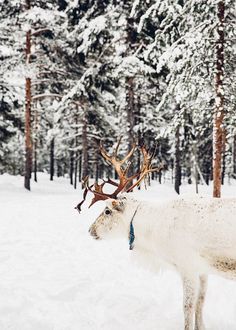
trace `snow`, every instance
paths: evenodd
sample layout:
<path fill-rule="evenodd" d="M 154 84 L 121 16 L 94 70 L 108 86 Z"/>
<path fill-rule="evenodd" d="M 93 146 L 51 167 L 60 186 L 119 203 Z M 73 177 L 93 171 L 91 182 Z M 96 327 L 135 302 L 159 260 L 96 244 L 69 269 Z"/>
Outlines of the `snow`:
<path fill-rule="evenodd" d="M 102 15 L 93 19 L 87 26 L 84 30 L 81 36 L 82 40 L 82 41 L 81 45 L 77 48 L 77 53 L 83 52 L 87 52 L 89 47 L 91 44 L 93 40 L 93 37 L 91 41 L 91 35 L 95 34 L 99 34 L 101 31 L 105 29 L 106 25 L 106 18 Z"/>
<path fill-rule="evenodd" d="M 73 189 L 69 184 L 67 179 L 55 179 L 55 182 L 50 182 L 47 174 L 40 174 L 38 184 L 32 182 L 32 192 L 22 189 L 23 177 L 13 177 L 6 174 L 0 177 L 0 240 L 1 244 L 0 249 L 0 330 L 25 330 L 119 330 L 123 329 L 136 330 L 142 329 L 153 330 L 179 330 L 183 328 L 182 298 L 181 280 L 177 274 L 164 270 L 158 275 L 140 267 L 132 262 L 132 251 L 128 251 L 128 241 L 95 241 L 88 235 L 88 228 L 103 208 L 103 203 L 99 204 L 88 210 L 85 206 L 80 216 L 73 208 L 81 198 L 81 192 Z M 236 282 L 210 276 L 209 285 L 204 313 L 207 330 L 232 330 L 236 328 Z M 168 182 L 163 185 L 153 184 L 148 191 L 135 192 L 136 197 L 147 199 L 176 197 L 173 189 Z M 223 188 L 223 196 L 235 196 L 236 186 L 232 184 Z M 182 187 L 184 195 L 194 194 L 194 185 Z M 204 186 L 199 186 L 201 194 L 210 194 L 211 188 Z"/>

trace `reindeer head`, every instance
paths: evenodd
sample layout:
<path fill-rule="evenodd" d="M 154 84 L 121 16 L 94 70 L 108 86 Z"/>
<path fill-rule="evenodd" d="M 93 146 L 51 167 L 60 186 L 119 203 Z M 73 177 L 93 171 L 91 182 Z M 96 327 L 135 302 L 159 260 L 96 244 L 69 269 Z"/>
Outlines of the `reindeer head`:
<path fill-rule="evenodd" d="M 129 214 L 133 209 L 131 200 L 125 196 L 124 192 L 129 193 L 151 172 L 158 171 L 163 167 L 152 168 L 152 161 L 154 153 L 151 156 L 143 145 L 140 149 L 143 159 L 142 166 L 138 172 L 128 177 L 128 173 L 131 162 L 128 161 L 136 149 L 135 144 L 127 155 L 121 160 L 119 160 L 117 155 L 119 146 L 121 141 L 121 137 L 112 155 L 109 157 L 101 143 L 100 150 L 102 155 L 106 162 L 114 167 L 119 179 L 119 183 L 109 179 L 101 184 L 96 183 L 89 185 L 87 176 L 84 180 L 85 191 L 84 191 L 83 200 L 78 204 L 76 208 L 80 213 L 81 207 L 85 200 L 88 192 L 92 192 L 94 195 L 90 207 L 95 203 L 100 200 L 106 201 L 106 207 L 89 229 L 90 234 L 97 239 L 105 237 L 109 233 L 116 234 L 126 228 L 125 221 L 133 214 Z M 103 188 L 106 183 L 110 184 L 116 187 L 115 191 L 110 194 L 103 192 Z M 130 207 L 126 207 L 128 203 Z"/>
<path fill-rule="evenodd" d="M 117 237 L 122 236 L 126 228 L 125 220 L 127 217 L 127 201 L 129 205 L 129 202 L 123 193 L 116 199 L 108 199 L 106 202 L 106 207 L 91 226 L 89 232 L 93 238 L 98 239 L 110 237 Z"/>

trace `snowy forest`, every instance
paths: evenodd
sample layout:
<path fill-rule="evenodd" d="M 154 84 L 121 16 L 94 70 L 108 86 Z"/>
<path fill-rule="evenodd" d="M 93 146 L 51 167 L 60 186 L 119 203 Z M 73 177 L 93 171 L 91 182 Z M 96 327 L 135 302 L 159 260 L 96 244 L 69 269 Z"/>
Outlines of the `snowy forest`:
<path fill-rule="evenodd" d="M 25 176 L 25 188 L 30 190 L 30 180 L 37 181 L 37 172 L 47 172 L 51 181 L 54 177 L 67 176 L 74 187 L 88 174 L 95 179 L 114 175 L 100 157 L 99 144 L 101 139 L 108 150 L 114 145 L 119 136 L 123 136 L 123 153 L 135 143 L 144 144 L 155 151 L 155 163 L 164 163 L 178 194 L 180 190 L 181 181 L 209 184 L 214 177 L 224 183 L 225 177 L 236 178 L 236 85 L 235 81 L 236 49 L 235 43 L 236 37 L 236 5 L 234 0 L 185 0 L 153 0 L 143 1 L 83 0 L 79 1 L 1 0 L 0 71 L 0 172 Z M 137 155 L 133 163 L 134 168 L 139 166 L 140 160 Z M 162 174 L 153 174 L 152 178 L 162 181 Z M 216 190 L 215 196 L 221 194 Z"/>
<path fill-rule="evenodd" d="M 0 0 L 0 266 L 0 330 L 236 330 L 236 281 L 236 254 L 236 0 Z"/>

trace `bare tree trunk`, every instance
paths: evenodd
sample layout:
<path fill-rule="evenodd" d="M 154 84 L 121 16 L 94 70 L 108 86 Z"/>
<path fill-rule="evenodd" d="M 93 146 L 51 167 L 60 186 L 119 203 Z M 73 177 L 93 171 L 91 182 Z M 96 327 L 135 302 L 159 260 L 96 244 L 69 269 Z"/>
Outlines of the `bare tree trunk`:
<path fill-rule="evenodd" d="M 32 147 L 31 126 L 31 78 L 27 77 L 26 79 L 25 90 L 26 95 L 25 108 L 25 168 L 24 183 L 24 187 L 28 190 L 30 190 L 30 183 L 32 168 Z M 31 46 L 31 31 L 29 30 L 26 34 L 26 64 L 30 64 Z M 27 10 L 28 9 L 30 9 L 30 1 L 26 1 Z"/>
<path fill-rule="evenodd" d="M 88 145 L 87 128 L 87 116 L 86 111 L 84 114 L 82 130 L 82 166 L 82 176 L 83 178 L 87 176 L 88 174 Z"/>
<path fill-rule="evenodd" d="M 57 177 L 59 177 L 63 176 L 62 169 L 61 161 L 59 158 L 56 162 L 57 173 Z"/>
<path fill-rule="evenodd" d="M 73 185 L 73 181 L 74 167 L 74 152 L 72 149 L 70 152 L 70 165 L 69 169 L 70 168 L 69 172 L 70 176 L 70 184 Z"/>
<path fill-rule="evenodd" d="M 225 5 L 224 1 L 219 1 L 217 5 L 217 16 L 218 20 L 217 33 L 218 37 L 216 41 L 216 69 L 215 84 L 216 98 L 214 116 L 213 141 L 213 197 L 221 197 L 221 175 L 222 177 L 221 169 L 222 153 L 224 148 L 223 133 L 224 103 L 224 88 L 223 84 L 224 70 L 224 23 Z"/>
<path fill-rule="evenodd" d="M 180 193 L 181 175 L 180 157 L 180 146 L 179 129 L 179 125 L 176 129 L 175 136 L 175 151 L 174 168 L 174 186 L 175 190 L 178 194 Z"/>
<path fill-rule="evenodd" d="M 78 160 L 77 159 L 78 155 L 76 152 L 76 156 L 74 168 L 74 189 L 77 189 L 77 180 L 78 166 Z"/>
<path fill-rule="evenodd" d="M 50 143 L 50 180 L 53 181 L 54 173 L 54 155 L 55 143 L 55 139 L 53 138 Z"/>
<path fill-rule="evenodd" d="M 224 181 L 226 169 L 226 133 L 224 129 L 222 137 L 222 171 L 221 180 L 221 184 L 224 185 Z"/>
<path fill-rule="evenodd" d="M 125 83 L 126 93 L 126 100 L 127 122 L 127 129 L 128 147 L 129 151 L 131 149 L 134 142 L 134 135 L 135 113 L 135 96 L 134 98 L 135 93 L 134 88 L 135 90 L 134 76 L 127 76 L 126 79 Z M 133 51 L 135 46 L 136 40 L 136 32 L 134 28 L 134 19 L 130 17 L 127 17 L 126 20 L 127 24 L 126 29 L 127 34 L 126 37 L 126 42 L 127 46 L 126 55 L 130 55 Z M 134 171 L 134 167 L 132 163 L 131 164 L 129 170 L 129 174 L 133 173 Z M 132 182 L 130 182 L 130 185 L 132 185 Z"/>
<path fill-rule="evenodd" d="M 174 168 L 174 186 L 175 190 L 178 194 L 180 193 L 181 177 L 181 171 L 180 158 L 181 160 L 180 153 L 180 130 L 179 123 L 176 128 L 175 137 L 175 149 Z M 177 104 L 176 111 L 179 111 L 180 109 L 179 104 L 178 106 Z"/>
<path fill-rule="evenodd" d="M 138 125 L 139 128 L 137 133 L 138 141 L 138 145 L 141 146 L 142 144 L 142 134 L 140 126 L 141 120 L 141 101 L 140 94 L 138 94 L 137 97 L 136 112 L 135 121 L 135 125 Z M 140 170 L 141 166 L 141 158 L 140 151 L 137 156 L 137 173 Z M 139 185 L 138 188 L 139 191 L 141 189 L 141 185 Z M 137 181 L 139 178 L 140 177 L 137 177 Z M 139 87 L 141 87 L 140 85 Z"/>
<path fill-rule="evenodd" d="M 191 170 L 191 166 L 189 165 L 187 165 L 186 172 L 187 180 L 188 184 L 192 184 Z"/>
<path fill-rule="evenodd" d="M 235 179 L 236 175 L 236 135 L 234 135 L 233 140 L 233 176 Z"/>
<path fill-rule="evenodd" d="M 99 158 L 100 154 L 99 143 L 97 139 L 94 139 L 94 162 L 93 166 L 94 168 L 94 172 L 95 182 L 98 183 L 99 177 Z"/>
<path fill-rule="evenodd" d="M 37 148 L 36 150 L 37 146 L 36 143 L 35 145 L 34 143 L 34 181 L 37 182 Z"/>
<path fill-rule="evenodd" d="M 161 185 L 162 182 L 162 171 L 159 171 L 158 174 L 158 180 Z"/>
<path fill-rule="evenodd" d="M 38 117 L 37 108 L 35 108 L 34 113 L 34 147 L 33 145 L 34 151 L 34 181 L 37 182 L 37 154 L 38 142 L 38 138 L 37 134 L 38 130 Z"/>
<path fill-rule="evenodd" d="M 128 139 L 129 149 L 131 148 L 134 140 L 133 132 L 134 124 L 134 79 L 133 77 L 130 77 L 126 78 L 126 95 L 127 113 L 127 121 L 128 127 L 127 131 L 128 135 Z"/>
<path fill-rule="evenodd" d="M 80 183 L 82 179 L 82 151 L 79 151 L 79 170 L 78 177 Z"/>
<path fill-rule="evenodd" d="M 128 143 L 128 147 L 129 151 L 131 149 L 134 142 L 134 135 L 133 131 L 134 125 L 134 78 L 132 77 L 127 77 L 126 80 L 126 97 L 127 117 L 127 131 Z M 133 163 L 131 163 L 129 169 L 129 175 L 134 172 L 134 167 Z M 133 183 L 134 182 L 129 182 L 131 183 L 127 186 L 131 186 Z"/>
<path fill-rule="evenodd" d="M 76 126 L 75 133 L 75 151 L 74 168 L 74 189 L 77 189 L 77 181 L 78 165 L 78 154 L 79 156 L 78 149 L 78 116 L 76 113 L 75 118 L 75 122 Z M 77 113 L 78 111 L 78 106 L 77 108 Z"/>

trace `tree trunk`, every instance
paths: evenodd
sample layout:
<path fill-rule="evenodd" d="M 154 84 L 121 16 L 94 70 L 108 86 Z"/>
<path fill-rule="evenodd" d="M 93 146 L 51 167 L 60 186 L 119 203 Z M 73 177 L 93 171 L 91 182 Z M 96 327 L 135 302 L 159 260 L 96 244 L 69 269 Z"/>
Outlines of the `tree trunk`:
<path fill-rule="evenodd" d="M 94 165 L 95 178 L 95 182 L 98 183 L 99 177 L 99 158 L 100 154 L 99 149 L 99 143 L 98 145 L 97 141 L 95 141 L 95 156 L 94 154 L 95 158 Z"/>
<path fill-rule="evenodd" d="M 224 70 L 224 20 L 225 6 L 224 1 L 219 1 L 217 5 L 217 13 L 218 23 L 217 30 L 216 51 L 216 67 L 215 86 L 216 96 L 214 116 L 213 141 L 213 197 L 221 197 L 221 175 L 222 177 L 221 169 L 222 153 L 224 148 L 223 133 L 224 103 L 224 88 L 223 84 Z"/>
<path fill-rule="evenodd" d="M 224 129 L 222 137 L 222 169 L 221 184 L 224 185 L 224 181 L 226 169 L 226 133 Z"/>
<path fill-rule="evenodd" d="M 158 180 L 161 185 L 162 182 L 162 171 L 159 171 L 158 174 Z"/>
<path fill-rule="evenodd" d="M 87 128 L 87 115 L 88 114 L 84 113 L 83 123 L 82 132 L 82 178 L 86 177 L 88 174 L 88 145 Z"/>
<path fill-rule="evenodd" d="M 127 122 L 128 126 L 127 129 L 128 141 L 129 149 L 131 149 L 133 144 L 134 138 L 133 134 L 134 122 L 134 79 L 133 77 L 130 77 L 126 78 L 126 94 L 127 114 Z"/>
<path fill-rule="evenodd" d="M 180 193 L 181 175 L 180 157 L 180 147 L 179 130 L 179 125 L 176 129 L 175 138 L 175 152 L 174 169 L 174 186 L 175 190 L 178 194 Z"/>
<path fill-rule="evenodd" d="M 126 92 L 126 100 L 127 122 L 127 129 L 128 147 L 129 151 L 132 147 L 134 142 L 134 135 L 135 113 L 135 100 L 134 93 L 135 95 L 134 88 L 135 88 L 134 77 L 129 75 L 129 72 L 126 78 L 125 84 Z M 135 47 L 136 39 L 137 34 L 136 33 L 134 26 L 134 19 L 130 17 L 127 17 L 126 20 L 127 24 L 126 29 L 127 36 L 126 34 L 126 46 L 127 44 L 126 56 L 129 56 L 133 51 Z M 134 167 L 133 163 L 131 163 L 128 175 L 132 175 L 133 172 L 134 174 Z M 130 182 L 130 183 L 127 187 L 132 184 L 132 182 Z"/>
<path fill-rule="evenodd" d="M 62 172 L 62 167 L 60 163 L 60 160 L 57 160 L 56 164 L 57 166 L 57 177 L 61 177 L 63 175 Z"/>
<path fill-rule="evenodd" d="M 135 125 L 139 125 L 137 126 L 139 127 L 137 133 L 138 142 L 138 146 L 141 146 L 142 144 L 142 134 L 140 126 L 141 122 L 141 101 L 140 94 L 138 94 L 137 97 L 136 111 L 135 120 Z M 141 166 L 141 157 L 140 152 L 138 152 L 137 157 L 137 173 L 140 170 Z M 139 191 L 141 189 L 141 185 L 139 185 L 138 188 Z M 139 175 L 137 178 L 138 181 L 139 177 Z M 138 87 L 141 88 L 141 86 Z"/>
<path fill-rule="evenodd" d="M 77 189 L 77 180 L 78 166 L 78 154 L 76 151 L 75 157 L 74 172 L 74 189 Z"/>
<path fill-rule="evenodd" d="M 25 168 L 24 183 L 24 187 L 28 190 L 30 190 L 30 183 L 32 168 L 32 147 L 31 126 L 31 78 L 27 77 L 26 79 L 25 90 L 26 99 L 25 104 Z M 31 31 L 29 30 L 26 34 L 26 64 L 28 65 L 30 61 L 31 49 Z M 27 8 L 28 10 L 30 7 L 30 3 L 28 2 L 30 1 L 26 2 Z"/>
<path fill-rule="evenodd" d="M 211 167 L 211 163 L 210 165 L 208 161 L 204 167 L 203 166 L 204 172 L 204 179 L 207 185 L 209 185 L 209 183 L 211 175 L 211 169 L 210 171 Z"/>
<path fill-rule="evenodd" d="M 78 177 L 79 182 L 83 181 L 82 180 L 82 151 L 79 151 L 78 158 L 79 156 L 78 163 L 79 167 L 78 165 L 79 168 Z"/>
<path fill-rule="evenodd" d="M 127 77 L 126 80 L 126 99 L 127 119 L 127 128 L 128 146 L 128 150 L 131 150 L 132 147 L 134 142 L 134 136 L 133 132 L 134 124 L 134 78 L 132 77 Z M 133 163 L 131 163 L 129 169 L 128 175 L 131 176 L 134 171 L 134 167 Z M 127 188 L 133 184 L 132 180 L 127 187 Z"/>
<path fill-rule="evenodd" d="M 76 126 L 75 131 L 75 141 L 74 139 L 75 145 L 75 151 L 74 168 L 74 189 L 77 189 L 77 181 L 78 165 L 78 155 L 79 157 L 78 148 L 78 106 L 77 108 L 77 112 L 75 116 L 75 122 Z"/>
<path fill-rule="evenodd" d="M 69 172 L 70 178 L 70 184 L 73 185 L 73 181 L 74 165 L 74 151 L 71 150 L 70 153 L 70 165 L 69 169 L 70 168 Z"/>
<path fill-rule="evenodd" d="M 55 143 L 55 139 L 53 138 L 50 143 L 50 180 L 53 181 L 54 173 L 54 155 Z"/>
<path fill-rule="evenodd" d="M 36 143 L 34 146 L 34 181 L 37 182 L 37 151 L 36 147 L 37 149 Z"/>
<path fill-rule="evenodd" d="M 235 179 L 236 175 L 236 135 L 234 135 L 233 140 L 233 176 Z"/>
<path fill-rule="evenodd" d="M 177 193 L 178 194 L 180 193 L 181 177 L 181 170 L 180 159 L 181 161 L 180 152 L 180 130 L 179 123 L 176 128 L 175 137 L 175 149 L 174 168 L 174 186 L 175 190 Z M 180 110 L 179 105 L 177 105 L 176 110 L 178 111 Z"/>
<path fill-rule="evenodd" d="M 33 148 L 34 150 L 34 181 L 37 182 L 37 156 L 38 140 L 38 135 L 37 137 L 38 129 L 38 115 L 37 110 L 35 107 L 34 114 L 34 144 Z"/>

